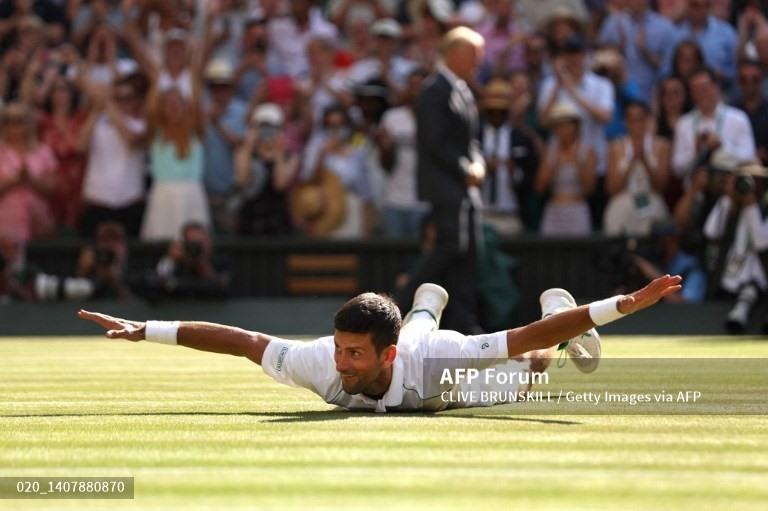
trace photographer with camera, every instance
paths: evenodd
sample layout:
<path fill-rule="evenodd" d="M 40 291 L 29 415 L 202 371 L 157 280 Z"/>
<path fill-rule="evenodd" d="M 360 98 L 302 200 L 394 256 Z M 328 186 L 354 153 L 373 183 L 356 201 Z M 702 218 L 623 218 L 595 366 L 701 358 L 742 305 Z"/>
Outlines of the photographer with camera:
<path fill-rule="evenodd" d="M 97 224 L 93 243 L 86 245 L 81 249 L 78 259 L 77 268 L 74 276 L 61 278 L 54 275 L 39 273 L 35 278 L 35 292 L 38 300 L 47 301 L 63 299 L 68 300 L 81 300 L 93 298 L 126 298 L 131 294 L 125 280 L 125 274 L 128 251 L 125 230 L 122 224 L 112 221 L 104 221 Z"/>
<path fill-rule="evenodd" d="M 712 244 L 708 259 L 711 281 L 711 287 L 737 296 L 737 302 L 726 317 L 726 329 L 731 333 L 741 333 L 746 329 L 750 314 L 761 293 L 768 289 L 768 281 L 762 259 L 762 254 L 768 247 L 768 221 L 764 218 L 768 205 L 764 199 L 757 201 L 764 184 L 762 178 L 768 177 L 768 170 L 756 163 L 741 163 L 723 177 L 723 193 L 710 213 L 704 226 L 704 235 Z"/>
<path fill-rule="evenodd" d="M 156 268 L 156 292 L 161 296 L 171 298 L 221 298 L 227 296 L 229 292 L 229 274 L 222 261 L 214 257 L 212 240 L 206 227 L 202 224 L 195 222 L 190 222 L 183 227 L 181 233 L 181 240 L 171 242 L 166 255 L 159 262 Z"/>

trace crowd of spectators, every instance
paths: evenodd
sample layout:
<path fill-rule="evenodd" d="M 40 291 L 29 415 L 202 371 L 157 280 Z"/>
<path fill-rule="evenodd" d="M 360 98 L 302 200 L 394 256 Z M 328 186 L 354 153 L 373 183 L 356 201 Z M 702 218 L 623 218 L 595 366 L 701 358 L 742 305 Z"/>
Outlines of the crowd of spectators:
<path fill-rule="evenodd" d="M 416 132 L 414 104 L 439 59 L 439 43 L 446 30 L 459 25 L 471 27 L 486 39 L 483 63 L 470 86 L 480 108 L 480 146 L 488 168 L 482 190 L 484 219 L 504 237 L 526 232 L 550 236 L 584 236 L 596 233 L 640 238 L 661 231 L 677 243 L 665 262 L 678 264 L 683 255 L 707 264 L 699 239 L 707 238 L 705 223 L 721 197 L 735 193 L 726 179 L 719 179 L 708 162 L 718 152 L 738 163 L 768 162 L 768 1 L 748 0 L 2 0 L 0 8 L 0 238 L 19 244 L 55 236 L 79 235 L 93 240 L 102 224 L 118 225 L 127 238 L 170 241 L 192 223 L 218 235 L 368 238 L 373 235 L 417 239 L 430 215 L 416 190 Z M 705 291 L 698 289 L 686 296 L 698 300 Z"/>

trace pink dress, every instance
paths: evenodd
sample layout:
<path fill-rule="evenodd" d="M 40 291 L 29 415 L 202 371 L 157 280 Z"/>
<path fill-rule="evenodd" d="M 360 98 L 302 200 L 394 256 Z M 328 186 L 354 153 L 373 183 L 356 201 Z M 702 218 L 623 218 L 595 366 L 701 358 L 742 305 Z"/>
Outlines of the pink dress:
<path fill-rule="evenodd" d="M 82 192 L 86 160 L 85 155 L 77 146 L 77 140 L 85 120 L 85 116 L 77 112 L 69 118 L 65 126 L 58 125 L 51 116 L 47 115 L 41 120 L 40 129 L 40 140 L 51 148 L 58 163 L 57 168 L 57 184 L 55 192 L 51 199 L 51 205 L 55 220 L 58 224 L 70 227 L 74 227 L 78 225 L 82 204 Z"/>
<path fill-rule="evenodd" d="M 44 236 L 52 232 L 55 226 L 52 213 L 47 199 L 26 184 L 18 184 L 0 195 L 0 237 L 5 237 L 21 241 L 27 241 Z M 49 147 L 40 143 L 35 149 L 23 155 L 29 175 L 35 180 L 54 175 L 57 163 L 53 154 Z M 22 166 L 22 157 L 16 150 L 4 145 L 0 145 L 0 184 L 13 179 L 19 173 Z"/>

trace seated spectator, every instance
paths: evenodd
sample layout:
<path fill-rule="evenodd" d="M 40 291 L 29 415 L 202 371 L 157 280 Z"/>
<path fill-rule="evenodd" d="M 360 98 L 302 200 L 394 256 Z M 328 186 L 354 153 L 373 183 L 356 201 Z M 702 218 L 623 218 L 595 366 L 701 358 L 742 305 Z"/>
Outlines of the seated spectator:
<path fill-rule="evenodd" d="M 756 147 L 758 157 L 763 163 L 768 162 L 768 102 L 763 94 L 762 85 L 764 78 L 763 70 L 759 63 L 752 61 L 741 61 L 738 68 L 737 79 L 739 98 L 732 104 L 737 108 L 744 111 L 749 119 Z"/>
<path fill-rule="evenodd" d="M 690 102 L 687 88 L 685 82 L 680 78 L 676 76 L 669 76 L 660 80 L 657 86 L 655 130 L 656 135 L 666 140 L 671 144 L 674 140 L 674 135 L 675 127 L 678 121 L 690 108 Z"/>
<path fill-rule="evenodd" d="M 240 45 L 235 77 L 236 95 L 243 101 L 248 102 L 265 78 L 271 74 L 278 74 L 281 67 L 280 62 L 268 62 L 267 57 L 268 38 L 267 33 L 267 19 L 263 14 L 256 11 L 246 19 Z"/>
<path fill-rule="evenodd" d="M 662 65 L 669 60 L 669 54 L 673 49 L 678 36 L 676 27 L 666 18 L 651 9 L 649 0 L 632 0 L 627 2 L 625 9 L 617 10 L 610 14 L 603 24 L 599 36 L 599 42 L 604 45 L 609 44 L 619 49 L 626 59 L 628 78 L 636 83 L 642 100 L 649 104 L 656 81 L 660 77 Z"/>
<path fill-rule="evenodd" d="M 502 236 L 512 236 L 521 232 L 524 228 L 520 216 L 520 201 L 527 198 L 516 193 L 518 186 L 526 177 L 526 173 L 535 174 L 536 167 L 524 169 L 518 167 L 517 163 L 533 153 L 533 144 L 524 133 L 512 125 L 510 111 L 512 104 L 512 88 L 505 80 L 494 79 L 483 90 L 480 106 L 481 110 L 480 146 L 486 164 L 486 177 L 481 187 L 483 198 L 483 220 L 488 223 Z"/>
<path fill-rule="evenodd" d="M 17 46 L 13 46 L 2 52 L 0 56 L 0 99 L 3 103 L 7 103 L 21 99 L 21 87 L 28 63 L 28 56 L 22 49 Z"/>
<path fill-rule="evenodd" d="M 396 4 L 396 0 L 377 0 L 362 2 L 358 0 L 329 0 L 327 8 L 328 17 L 342 32 L 351 23 L 359 19 L 363 19 L 369 24 L 377 19 L 389 17 L 393 15 L 393 10 Z"/>
<path fill-rule="evenodd" d="M 313 0 L 294 0 L 290 2 L 290 11 L 288 16 L 275 16 L 268 23 L 269 46 L 268 44 L 269 59 L 283 63 L 286 73 L 294 78 L 306 77 L 309 69 L 306 51 L 307 45 L 312 38 L 321 35 L 335 41 L 338 37 L 338 32 L 335 26 L 324 18 L 320 6 L 315 6 Z"/>
<path fill-rule="evenodd" d="M 694 109 L 680 118 L 676 127 L 672 163 L 675 174 L 685 181 L 689 181 L 696 169 L 707 161 L 715 149 L 721 148 L 740 161 L 749 161 L 755 158 L 755 144 L 749 119 L 743 111 L 726 105 L 721 101 L 720 87 L 714 72 L 704 68 L 693 73 L 689 79 L 689 88 L 692 94 Z"/>
<path fill-rule="evenodd" d="M 49 202 L 56 189 L 56 160 L 50 148 L 38 141 L 35 121 L 28 107 L 20 103 L 11 103 L 4 108 L 0 117 L 0 236 L 7 237 L 24 242 L 51 235 L 55 227 L 55 221 Z"/>
<path fill-rule="evenodd" d="M 88 3 L 81 0 L 73 0 L 68 2 L 67 9 L 71 17 L 71 28 L 72 32 L 71 39 L 78 47 L 86 47 L 85 43 L 94 32 L 98 26 L 106 23 L 114 27 L 121 27 L 123 22 L 123 14 L 117 2 L 113 2 L 109 0 L 92 0 Z"/>
<path fill-rule="evenodd" d="M 536 104 L 535 90 L 529 75 L 525 72 L 515 72 L 509 78 L 512 99 L 510 117 L 513 130 L 513 139 L 511 151 L 516 168 L 515 192 L 520 201 L 520 216 L 527 232 L 538 232 L 543 204 L 540 197 L 534 190 L 537 171 L 539 167 L 543 144 L 542 134 L 545 130 L 540 124 Z"/>
<path fill-rule="evenodd" d="M 115 222 L 107 221 L 97 224 L 93 241 L 81 249 L 74 275 L 62 278 L 52 275 L 40 273 L 35 277 L 35 290 L 37 298 L 42 301 L 99 299 L 110 298 L 125 298 L 131 295 L 125 279 L 128 254 L 125 231 L 122 225 Z"/>
<path fill-rule="evenodd" d="M 204 181 L 212 217 L 216 228 L 220 232 L 234 232 L 236 220 L 232 218 L 226 206 L 227 198 L 233 189 L 235 176 L 234 153 L 237 147 L 242 143 L 245 132 L 245 118 L 248 105 L 234 96 L 234 70 L 227 60 L 215 59 L 208 63 L 205 73 L 208 95 L 206 106 L 204 150 L 205 162 Z"/>
<path fill-rule="evenodd" d="M 624 120 L 624 113 L 627 103 L 640 101 L 642 96 L 638 86 L 627 74 L 624 57 L 616 48 L 607 47 L 599 50 L 595 53 L 593 61 L 593 71 L 598 75 L 611 81 L 615 91 L 615 98 L 611 120 L 605 127 L 606 138 L 610 141 L 626 134 L 627 130 Z"/>
<path fill-rule="evenodd" d="M 594 149 L 596 157 L 595 169 L 598 183 L 590 197 L 591 218 L 596 222 L 602 219 L 606 200 L 603 183 L 606 169 L 606 148 L 607 142 L 605 128 L 612 118 L 615 104 L 615 90 L 610 81 L 593 73 L 587 66 L 587 51 L 585 38 L 571 33 L 559 47 L 553 65 L 553 74 L 544 80 L 538 99 L 538 108 L 540 117 L 546 119 L 554 105 L 560 102 L 566 102 L 581 115 L 580 133 L 583 140 L 588 141 Z M 600 228 L 597 222 L 593 227 Z"/>
<path fill-rule="evenodd" d="M 594 190 L 596 178 L 595 168 L 596 156 L 594 149 L 584 136 L 582 129 L 582 119 L 578 111 L 567 103 L 559 103 L 550 109 L 547 118 L 552 134 L 538 172 L 536 182 L 536 191 L 540 194 L 549 196 L 543 213 L 541 233 L 546 236 L 585 236 L 591 233 L 591 216 L 587 198 Z"/>
<path fill-rule="evenodd" d="M 85 59 L 79 73 L 78 79 L 82 84 L 83 88 L 96 88 L 107 87 L 119 78 L 118 55 L 118 38 L 113 28 L 105 23 L 96 28 L 90 36 Z M 123 61 L 122 66 L 130 65 Z"/>
<path fill-rule="evenodd" d="M 757 199 L 758 190 L 754 177 L 764 178 L 768 174 L 764 168 L 755 164 L 746 164 L 725 175 L 724 192 L 708 216 L 704 228 L 705 237 L 717 247 L 717 255 L 711 273 L 715 287 L 737 296 L 736 303 L 726 317 L 726 328 L 732 333 L 740 333 L 745 330 L 751 312 L 760 294 L 768 289 L 766 271 L 759 254 L 768 248 L 768 224 L 763 217 L 762 206 Z"/>
<path fill-rule="evenodd" d="M 156 268 L 156 277 L 152 282 L 154 286 L 152 298 L 176 298 L 215 299 L 225 297 L 229 294 L 230 280 L 228 266 L 222 258 L 216 256 L 213 243 L 206 227 L 200 223 L 191 222 L 182 227 L 180 240 L 171 242 L 166 255 L 160 260 Z"/>
<path fill-rule="evenodd" d="M 410 21 L 409 31 L 412 43 L 408 45 L 404 56 L 418 65 L 431 71 L 439 60 L 439 50 L 442 37 L 448 30 L 454 14 L 454 6 L 450 0 L 415 0 L 407 2 L 407 14 Z"/>
<path fill-rule="evenodd" d="M 87 159 L 82 196 L 84 202 L 80 225 L 80 234 L 85 237 L 93 237 L 98 224 L 104 221 L 114 221 L 122 224 L 129 236 L 138 236 L 144 211 L 145 193 L 147 123 L 144 117 L 143 102 L 132 79 L 128 77 L 117 81 L 108 93 L 91 97 L 91 107 L 79 137 L 80 149 L 87 152 Z"/>
<path fill-rule="evenodd" d="M 705 66 L 704 56 L 701 48 L 697 42 L 693 40 L 683 40 L 677 44 L 671 57 L 671 66 L 667 75 L 675 76 L 684 80 L 687 86 L 690 75 Z"/>
<path fill-rule="evenodd" d="M 513 71 L 520 71 L 525 69 L 524 51 L 524 43 L 528 35 L 528 30 L 517 17 L 514 1 L 495 0 L 487 4 L 489 10 L 487 20 L 478 28 L 478 32 L 485 38 L 485 46 L 484 67 L 489 71 L 491 76 L 505 76 Z"/>
<path fill-rule="evenodd" d="M 719 81 L 730 82 L 735 76 L 738 39 L 737 33 L 730 24 L 711 15 L 712 0 L 688 0 L 685 19 L 679 25 L 679 40 L 692 39 L 701 47 L 704 58 L 705 65 L 713 70 Z"/>
<path fill-rule="evenodd" d="M 650 236 L 653 225 L 667 218 L 668 211 L 663 198 L 669 172 L 670 146 L 668 142 L 652 134 L 648 106 L 639 102 L 628 103 L 625 109 L 625 119 L 629 134 L 616 140 L 609 146 L 608 169 L 606 177 L 606 192 L 611 197 L 605 212 L 604 230 L 607 235 Z"/>
<path fill-rule="evenodd" d="M 74 231 L 79 224 L 82 202 L 82 190 L 86 163 L 85 154 L 79 142 L 80 134 L 86 119 L 85 113 L 80 109 L 78 92 L 73 83 L 60 75 L 54 83 L 45 102 L 45 112 L 41 120 L 39 129 L 41 140 L 52 149 L 58 163 L 56 171 L 57 184 L 51 202 L 54 216 L 59 226 Z"/>
<path fill-rule="evenodd" d="M 351 105 L 351 98 L 348 91 L 348 84 L 346 78 L 336 70 L 334 62 L 334 50 L 333 41 L 323 37 L 314 37 L 309 42 L 307 48 L 309 67 L 309 76 L 305 79 L 298 81 L 297 86 L 303 95 L 307 97 L 311 107 L 313 126 L 321 126 L 323 112 L 329 105 L 336 104 Z"/>
<path fill-rule="evenodd" d="M 310 181 L 323 170 L 329 171 L 339 177 L 346 191 L 346 212 L 344 224 L 329 234 L 333 237 L 350 237 L 354 238 L 365 237 L 371 233 L 375 219 L 372 200 L 373 196 L 365 151 L 355 143 L 351 120 L 345 108 L 334 104 L 326 110 L 323 117 L 323 129 L 312 137 L 306 148 L 302 172 L 302 180 Z"/>
<path fill-rule="evenodd" d="M 203 184 L 203 171 L 202 120 L 196 99 L 188 102 L 178 89 L 169 89 L 159 93 L 153 91 L 150 106 L 150 119 L 153 132 L 150 150 L 150 167 L 153 180 L 142 225 L 141 236 L 144 240 L 173 239 L 182 227 L 191 222 L 198 222 L 206 226 L 210 225 L 208 204 Z M 198 98 L 196 91 L 192 98 Z"/>
<path fill-rule="evenodd" d="M 545 27 L 550 25 L 555 21 L 563 20 L 574 25 L 579 25 L 579 31 L 581 28 L 580 24 L 588 22 L 589 14 L 585 0 L 519 0 L 519 8 L 522 15 L 522 20 L 532 27 Z"/>
<path fill-rule="evenodd" d="M 383 19 L 375 22 L 371 27 L 371 34 L 375 36 L 372 55 L 353 64 L 348 73 L 351 88 L 369 82 L 373 79 L 383 80 L 394 97 L 398 98 L 406 85 L 406 80 L 410 73 L 416 68 L 417 64 L 396 54 L 402 35 L 402 30 L 399 24 L 393 19 Z"/>
<path fill-rule="evenodd" d="M 409 76 L 403 97 L 404 105 L 387 110 L 383 115 L 376 140 L 379 162 L 386 175 L 382 209 L 382 227 L 385 235 L 396 238 L 417 239 L 422 221 L 427 211 L 428 206 L 417 199 L 416 170 L 417 159 L 415 147 L 416 141 L 416 120 L 414 111 L 416 98 L 427 75 L 425 69 L 417 68 Z"/>
<path fill-rule="evenodd" d="M 288 189 L 297 176 L 299 168 L 298 155 L 287 152 L 284 146 L 284 116 L 282 111 L 277 105 L 268 103 L 261 105 L 255 110 L 243 144 L 236 153 L 236 195 L 230 201 L 230 208 L 237 212 L 237 234 L 245 236 L 278 236 L 292 234 L 293 228 L 288 207 Z"/>

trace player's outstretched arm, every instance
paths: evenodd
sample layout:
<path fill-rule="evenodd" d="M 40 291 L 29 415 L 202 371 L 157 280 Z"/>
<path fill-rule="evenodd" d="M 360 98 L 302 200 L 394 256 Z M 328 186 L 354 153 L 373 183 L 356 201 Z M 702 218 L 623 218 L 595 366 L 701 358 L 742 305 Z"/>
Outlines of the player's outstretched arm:
<path fill-rule="evenodd" d="M 270 337 L 264 334 L 253 332 L 230 326 L 204 322 L 186 322 L 179 322 L 175 337 L 175 343 L 172 335 L 167 335 L 158 341 L 170 344 L 176 344 L 203 351 L 246 357 L 257 364 L 261 364 L 264 351 L 270 341 Z M 80 310 L 77 315 L 82 319 L 94 322 L 106 330 L 106 337 L 112 339 L 122 339 L 134 342 L 147 340 L 147 322 L 132 321 L 99 313 Z"/>
<path fill-rule="evenodd" d="M 678 292 L 681 288 L 682 277 L 666 275 L 654 280 L 643 288 L 628 295 L 602 301 L 568 310 L 519 328 L 507 331 L 507 344 L 509 357 L 514 357 L 527 352 L 551 347 L 581 334 L 598 325 L 595 320 L 602 324 L 649 307 L 668 295 Z"/>

